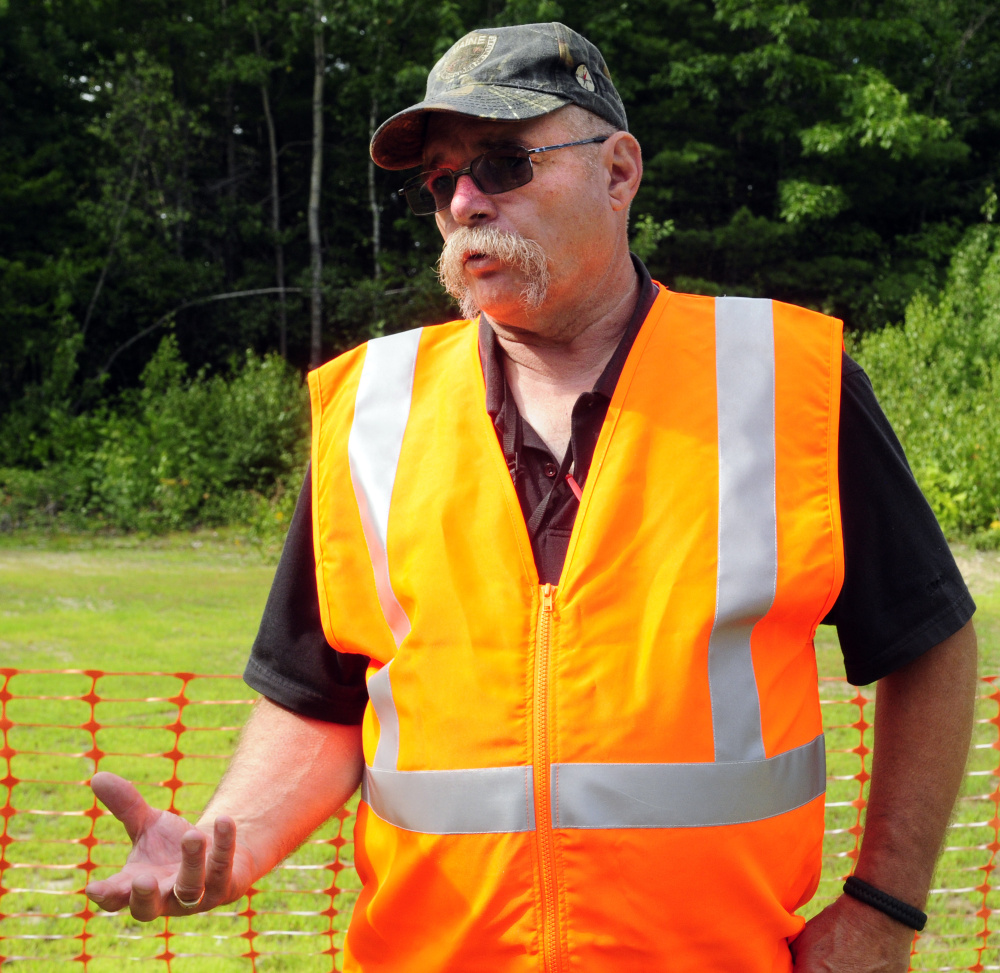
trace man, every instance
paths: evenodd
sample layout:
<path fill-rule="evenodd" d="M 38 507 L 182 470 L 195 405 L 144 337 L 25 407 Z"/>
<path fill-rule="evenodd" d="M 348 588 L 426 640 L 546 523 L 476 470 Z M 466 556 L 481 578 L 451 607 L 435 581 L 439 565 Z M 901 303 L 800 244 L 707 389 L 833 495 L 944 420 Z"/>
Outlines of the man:
<path fill-rule="evenodd" d="M 372 158 L 388 169 L 423 168 L 404 188 L 414 212 L 434 216 L 445 243 L 439 270 L 469 320 L 377 339 L 312 373 L 313 462 L 246 676 L 262 693 L 227 775 L 196 826 L 148 807 L 126 781 L 101 773 L 92 785 L 136 843 L 124 871 L 87 889 L 95 903 L 145 919 L 196 912 L 238 898 L 363 784 L 355 838 L 362 888 L 345 945 L 345 969 L 406 971 L 904 971 L 968 749 L 976 667 L 971 600 L 859 368 L 843 360 L 838 321 L 779 303 L 670 294 L 627 252 L 627 215 L 643 172 L 639 147 L 598 49 L 559 23 L 475 31 L 458 42 L 431 71 L 426 100 L 388 120 L 373 137 Z M 822 619 L 838 624 L 850 678 L 879 682 L 874 764 L 864 845 L 847 893 L 806 925 L 794 913 L 816 890 L 823 828 L 823 749 L 811 636 Z"/>

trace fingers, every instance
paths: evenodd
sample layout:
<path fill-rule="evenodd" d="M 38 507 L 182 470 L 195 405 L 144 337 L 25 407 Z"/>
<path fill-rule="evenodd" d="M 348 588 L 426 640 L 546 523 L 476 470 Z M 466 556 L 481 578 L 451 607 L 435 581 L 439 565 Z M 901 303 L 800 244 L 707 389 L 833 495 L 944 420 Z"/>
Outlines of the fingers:
<path fill-rule="evenodd" d="M 172 900 L 172 872 L 164 873 L 161 868 L 159 877 L 153 872 L 138 873 L 134 871 L 120 872 L 109 879 L 92 882 L 85 887 L 84 893 L 97 907 L 106 912 L 116 912 L 127 907 L 135 918 L 141 921 L 150 921 L 163 915 L 179 915 L 185 912 Z"/>
<path fill-rule="evenodd" d="M 92 883 L 86 890 L 89 897 L 104 910 L 113 911 L 126 905 L 136 921 L 148 922 L 163 916 L 189 915 L 208 907 L 208 903 L 202 908 L 201 904 L 205 888 L 207 835 L 193 829 L 185 833 L 181 841 L 181 863 L 176 872 L 169 870 L 157 870 L 158 874 L 153 872 L 134 873 L 129 888 L 117 891 L 111 881 Z M 185 907 L 182 902 L 197 903 L 190 907 Z"/>
<path fill-rule="evenodd" d="M 236 832 L 235 823 L 229 816 L 220 816 L 214 823 L 212 846 L 208 856 L 205 872 L 205 886 L 206 896 L 213 905 L 228 900 L 231 883 L 236 841 Z"/>
<path fill-rule="evenodd" d="M 111 880 L 100 880 L 89 883 L 84 890 L 87 897 L 102 910 L 110 912 L 117 911 L 127 905 L 131 887 L 119 888 Z"/>
<path fill-rule="evenodd" d="M 167 913 L 165 900 L 165 896 L 155 878 L 150 875 L 142 875 L 133 879 L 130 896 L 128 902 L 130 912 L 135 919 L 145 922 L 151 921 Z"/>
<path fill-rule="evenodd" d="M 183 913 L 194 911 L 197 906 L 184 906 L 185 902 L 200 904 L 206 888 L 206 853 L 207 837 L 201 832 L 193 829 L 185 833 L 181 841 L 181 864 L 171 890 Z"/>
<path fill-rule="evenodd" d="M 216 821 L 210 850 L 207 836 L 194 828 L 185 833 L 181 841 L 182 860 L 176 875 L 158 880 L 151 875 L 140 875 L 133 878 L 128 904 L 132 916 L 139 921 L 150 921 L 164 915 L 189 915 L 205 911 L 228 899 L 235 848 L 235 825 L 231 818 L 223 817 Z M 98 887 L 87 892 L 103 891 Z"/>
<path fill-rule="evenodd" d="M 221 816 L 214 822 L 211 846 L 204 832 L 193 829 L 186 833 L 182 840 L 182 862 L 175 881 L 165 896 L 161 896 L 161 906 L 167 915 L 188 914 L 206 911 L 221 903 L 229 901 L 236 844 L 235 822 L 227 816 Z M 151 899 L 140 898 L 137 905 L 143 909 Z M 144 914 L 136 915 L 132 902 L 135 918 L 143 918 Z"/>
<path fill-rule="evenodd" d="M 109 772 L 99 772 L 93 776 L 90 785 L 95 795 L 124 826 L 134 844 L 148 820 L 151 810 L 136 788 L 127 780 Z"/>
<path fill-rule="evenodd" d="M 120 875 L 111 880 L 98 881 L 89 884 L 85 889 L 85 893 L 90 900 L 102 910 L 108 912 L 115 912 L 127 907 L 135 918 L 141 921 L 150 921 L 166 913 L 164 907 L 166 898 L 155 877 L 150 874 L 135 877 L 122 883 L 115 881 Z"/>

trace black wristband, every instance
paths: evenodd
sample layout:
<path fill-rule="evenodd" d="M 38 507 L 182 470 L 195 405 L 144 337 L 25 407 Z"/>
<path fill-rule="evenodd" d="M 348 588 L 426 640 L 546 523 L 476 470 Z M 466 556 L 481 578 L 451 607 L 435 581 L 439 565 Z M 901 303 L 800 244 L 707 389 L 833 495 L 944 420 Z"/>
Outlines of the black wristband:
<path fill-rule="evenodd" d="M 897 921 L 917 931 L 923 930 L 928 918 L 926 913 L 876 888 L 853 875 L 846 880 L 843 889 L 846 894 L 882 912 Z"/>

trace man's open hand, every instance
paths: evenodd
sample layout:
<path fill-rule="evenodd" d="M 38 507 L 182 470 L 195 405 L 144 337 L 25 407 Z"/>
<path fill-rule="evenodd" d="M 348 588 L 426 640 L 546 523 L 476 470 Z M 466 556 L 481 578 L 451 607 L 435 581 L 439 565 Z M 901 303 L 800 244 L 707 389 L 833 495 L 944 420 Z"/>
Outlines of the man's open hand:
<path fill-rule="evenodd" d="M 130 782 L 113 774 L 102 772 L 94 775 L 91 786 L 96 796 L 124 826 L 133 845 L 122 870 L 110 878 L 90 883 L 85 890 L 88 897 L 102 910 L 115 911 L 128 906 L 133 917 L 141 921 L 150 921 L 160 916 L 180 916 L 206 911 L 220 904 L 235 901 L 243 895 L 252 882 L 253 870 L 250 852 L 237 842 L 235 824 L 231 817 L 221 816 L 215 820 L 212 835 L 199 830 L 177 815 L 150 807 Z M 191 907 L 182 906 L 179 900 L 192 903 Z"/>

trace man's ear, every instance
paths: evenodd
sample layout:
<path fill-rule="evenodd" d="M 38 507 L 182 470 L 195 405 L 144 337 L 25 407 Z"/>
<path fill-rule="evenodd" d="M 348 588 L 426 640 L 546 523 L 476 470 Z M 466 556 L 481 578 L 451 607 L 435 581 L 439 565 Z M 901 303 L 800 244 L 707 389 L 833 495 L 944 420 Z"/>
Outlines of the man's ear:
<path fill-rule="evenodd" d="M 603 147 L 608 152 L 609 180 L 608 188 L 612 209 L 616 211 L 627 210 L 638 190 L 643 172 L 641 149 L 639 143 L 629 132 L 616 132 Z"/>

